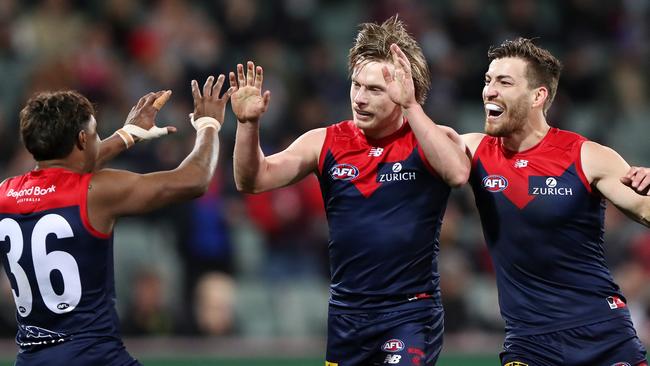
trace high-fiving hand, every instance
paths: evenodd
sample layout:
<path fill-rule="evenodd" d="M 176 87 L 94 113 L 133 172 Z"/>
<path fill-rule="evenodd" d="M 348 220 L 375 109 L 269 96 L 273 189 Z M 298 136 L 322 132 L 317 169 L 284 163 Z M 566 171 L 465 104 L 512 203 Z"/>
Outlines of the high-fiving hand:
<path fill-rule="evenodd" d="M 261 116 L 265 113 L 268 108 L 270 97 L 270 91 L 266 91 L 262 94 L 263 72 L 262 67 L 258 66 L 256 68 L 252 61 L 248 61 L 246 75 L 244 75 L 244 67 L 241 63 L 237 65 L 237 75 L 231 71 L 229 75 L 231 88 L 235 90 L 231 101 L 232 109 L 238 121 L 243 123 L 250 122 L 257 122 Z"/>
<path fill-rule="evenodd" d="M 410 62 L 407 57 L 400 48 L 396 44 L 392 44 L 390 47 L 394 69 L 392 73 L 386 65 L 382 69 L 383 76 L 386 83 L 387 93 L 393 102 L 400 105 L 405 108 L 407 108 L 418 103 L 415 96 L 415 91 Z"/>
<path fill-rule="evenodd" d="M 192 80 L 191 85 L 192 94 L 194 101 L 194 119 L 198 119 L 202 117 L 211 117 L 216 119 L 219 123 L 223 124 L 225 116 L 225 107 L 229 99 L 235 90 L 232 86 L 226 91 L 222 97 L 219 97 L 221 90 L 225 80 L 225 75 L 221 74 L 217 79 L 216 83 L 214 83 L 214 76 L 209 76 L 205 82 L 203 87 L 203 91 L 202 95 L 196 80 Z"/>

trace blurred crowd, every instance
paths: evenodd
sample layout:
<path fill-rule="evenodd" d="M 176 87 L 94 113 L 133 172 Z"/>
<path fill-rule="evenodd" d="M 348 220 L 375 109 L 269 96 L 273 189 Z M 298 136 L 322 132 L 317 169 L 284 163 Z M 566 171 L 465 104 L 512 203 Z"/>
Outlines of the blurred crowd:
<path fill-rule="evenodd" d="M 361 22 L 382 21 L 397 12 L 421 44 L 432 69 L 432 87 L 425 108 L 431 118 L 465 133 L 482 130 L 484 118 L 481 96 L 489 46 L 517 36 L 536 38 L 536 43 L 551 50 L 565 65 L 549 120 L 554 126 L 573 130 L 617 150 L 633 165 L 650 165 L 650 148 L 645 119 L 650 115 L 650 0 L 500 0 L 362 0 L 214 0 L 210 1 L 154 0 L 143 1 L 1 0 L 0 13 L 0 179 L 21 173 L 35 166 L 18 139 L 18 114 L 24 101 L 36 90 L 77 89 L 96 104 L 99 135 L 105 138 L 122 125 L 129 110 L 139 97 L 151 91 L 172 89 L 172 98 L 158 115 L 158 124 L 178 126 L 178 134 L 136 145 L 108 165 L 140 172 L 174 168 L 192 147 L 194 133 L 186 116 L 193 110 L 189 81 L 234 70 L 237 63 L 253 60 L 265 68 L 265 89 L 272 90 L 271 106 L 262 121 L 262 148 L 268 154 L 281 150 L 306 130 L 351 118 L 346 55 Z M 324 336 L 328 294 L 327 227 L 317 180 L 313 176 L 291 187 L 259 195 L 242 195 L 233 188 L 232 154 L 236 121 L 228 110 L 221 134 L 221 154 L 218 172 L 207 194 L 200 199 L 119 222 L 115 230 L 117 303 L 125 335 L 229 335 L 249 337 Z M 447 333 L 502 332 L 492 265 L 483 240 L 470 189 L 454 190 L 442 228 L 440 266 Z M 634 223 L 611 206 L 607 218 L 606 248 L 610 266 L 628 301 L 639 334 L 646 344 L 650 344 L 650 231 Z M 3 291 L 0 300 L 0 334 L 11 337 L 15 332 L 13 303 L 2 274 Z"/>

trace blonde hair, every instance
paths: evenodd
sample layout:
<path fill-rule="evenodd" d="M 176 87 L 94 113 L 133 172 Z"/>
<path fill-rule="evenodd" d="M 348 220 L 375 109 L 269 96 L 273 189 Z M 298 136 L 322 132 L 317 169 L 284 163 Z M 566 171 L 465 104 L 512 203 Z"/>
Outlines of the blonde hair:
<path fill-rule="evenodd" d="M 348 67 L 351 75 L 355 67 L 359 62 L 376 61 L 392 61 L 390 47 L 393 43 L 397 44 L 404 53 L 411 64 L 412 74 L 414 85 L 416 99 L 418 103 L 423 104 L 425 100 L 431 84 L 430 72 L 421 48 L 417 42 L 406 30 L 404 23 L 395 15 L 384 22 L 380 25 L 376 23 L 364 23 L 360 25 L 360 29 L 353 46 L 349 51 L 348 60 L 349 62 Z"/>

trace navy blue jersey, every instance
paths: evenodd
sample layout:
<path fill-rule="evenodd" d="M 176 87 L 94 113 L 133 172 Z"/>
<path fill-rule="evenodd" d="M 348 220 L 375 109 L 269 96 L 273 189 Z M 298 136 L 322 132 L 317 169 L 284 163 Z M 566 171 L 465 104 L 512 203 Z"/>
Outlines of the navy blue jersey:
<path fill-rule="evenodd" d="M 421 296 L 431 296 L 439 303 L 439 275 L 437 270 L 438 236 L 450 189 L 435 173 L 426 160 L 408 123 L 395 133 L 380 140 L 370 140 L 349 120 L 328 127 L 319 162 L 319 179 L 329 226 L 329 243 L 331 282 L 331 304 L 342 310 L 360 311 L 405 304 Z"/>
<path fill-rule="evenodd" d="M 31 349 L 54 345 L 74 339 L 94 337 L 119 339 L 118 320 L 114 307 L 115 299 L 113 268 L 113 236 L 101 233 L 91 227 L 87 214 L 86 200 L 91 174 L 79 174 L 63 169 L 54 168 L 34 171 L 22 176 L 11 178 L 0 185 L 0 251 L 5 269 L 12 287 L 17 310 L 16 317 L 19 329 L 15 340 L 22 349 Z"/>
<path fill-rule="evenodd" d="M 593 191 L 582 170 L 580 150 L 585 138 L 573 133 L 552 128 L 540 143 L 528 150 L 516 153 L 505 150 L 499 138 L 484 136 L 474 155 L 470 181 L 474 191 L 486 241 L 495 266 L 501 313 L 506 323 L 506 331 L 521 335 L 537 334 L 571 328 L 629 314 L 619 287 L 614 282 L 605 261 L 603 243 L 605 202 L 599 193 Z"/>

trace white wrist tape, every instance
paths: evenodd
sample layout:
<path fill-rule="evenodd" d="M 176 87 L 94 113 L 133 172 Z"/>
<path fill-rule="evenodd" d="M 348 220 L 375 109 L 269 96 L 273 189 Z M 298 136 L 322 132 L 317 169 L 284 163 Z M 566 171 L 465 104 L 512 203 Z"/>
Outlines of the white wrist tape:
<path fill-rule="evenodd" d="M 205 116 L 199 118 L 195 120 L 194 118 L 194 114 L 190 112 L 190 120 L 193 126 L 197 131 L 197 132 L 204 128 L 215 128 L 218 133 L 220 131 L 221 125 L 218 120 L 212 117 Z"/>
<path fill-rule="evenodd" d="M 118 129 L 115 133 L 116 134 L 123 140 L 127 149 L 134 145 L 135 143 L 134 139 L 133 139 L 132 135 L 122 129 Z"/>
<path fill-rule="evenodd" d="M 132 124 L 128 124 L 121 128 L 121 130 L 128 132 L 130 135 L 138 137 L 143 140 L 155 139 L 162 136 L 167 134 L 168 132 L 167 128 L 162 127 L 154 126 L 147 130 Z"/>

